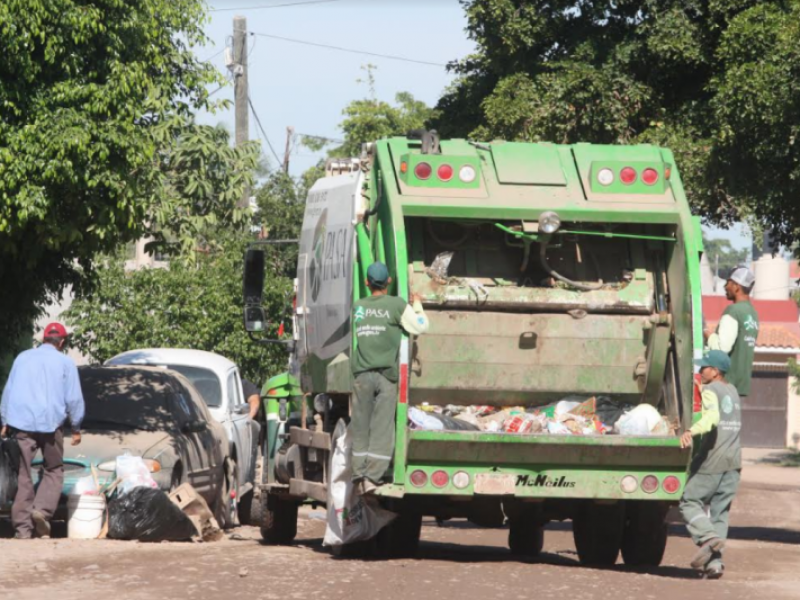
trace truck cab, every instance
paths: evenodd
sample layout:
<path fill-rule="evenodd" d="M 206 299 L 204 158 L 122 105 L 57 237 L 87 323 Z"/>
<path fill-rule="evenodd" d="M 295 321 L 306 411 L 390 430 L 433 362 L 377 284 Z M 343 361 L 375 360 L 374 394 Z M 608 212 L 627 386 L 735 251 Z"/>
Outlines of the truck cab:
<path fill-rule="evenodd" d="M 393 281 L 390 293 L 408 299 L 412 291 L 421 295 L 430 323 L 428 334 L 401 342 L 393 467 L 376 495 L 400 516 L 380 538 L 389 553 L 411 553 L 418 543 L 420 516 L 465 517 L 483 524 L 502 524 L 504 514 L 510 525 L 509 545 L 517 554 L 538 554 L 545 522 L 572 519 L 579 559 L 590 564 L 613 564 L 621 552 L 627 564 L 652 565 L 660 563 L 666 543 L 665 512 L 679 501 L 690 453 L 680 448 L 679 435 L 692 423 L 693 359 L 702 349 L 699 277 L 700 223 L 691 216 L 673 155 L 668 149 L 645 145 L 631 146 L 569 145 L 441 140 L 427 131 L 419 139 L 393 138 L 370 144 L 355 168 L 321 180 L 310 191 L 301 235 L 292 352 L 296 367 L 290 374 L 304 398 L 302 418 L 286 425 L 272 461 L 272 477 L 265 498 L 272 512 L 303 499 L 327 501 L 326 465 L 335 421 L 346 417 L 351 396 L 352 302 L 367 295 L 366 268 L 376 259 L 388 264 Z M 609 397 L 623 406 L 651 405 L 668 425 L 666 434 L 641 436 L 427 430 L 410 427 L 409 407 L 476 406 L 542 408 L 572 395 Z M 250 294 L 245 303 L 256 308 L 258 297 Z"/>

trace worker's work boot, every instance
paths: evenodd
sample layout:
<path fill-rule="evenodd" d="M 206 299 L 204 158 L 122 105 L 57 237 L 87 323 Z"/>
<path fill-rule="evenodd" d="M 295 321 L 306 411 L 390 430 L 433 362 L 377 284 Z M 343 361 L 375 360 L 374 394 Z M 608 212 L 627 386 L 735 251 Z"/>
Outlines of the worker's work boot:
<path fill-rule="evenodd" d="M 373 493 L 377 490 L 379 486 L 370 480 L 366 478 L 361 481 L 361 495 L 368 495 Z"/>
<path fill-rule="evenodd" d="M 719 559 L 719 555 L 715 553 L 716 560 L 713 560 L 705 569 L 703 573 L 703 579 L 719 579 L 723 576 L 724 572 L 724 567 L 723 563 Z"/>
<path fill-rule="evenodd" d="M 51 528 L 50 524 L 46 518 L 41 512 L 34 510 L 31 517 L 33 522 L 36 535 L 41 538 L 50 538 Z"/>
<path fill-rule="evenodd" d="M 703 543 L 700 547 L 690 563 L 692 568 L 702 570 L 706 567 L 711 560 L 714 554 L 721 552 L 725 545 L 725 541 L 719 537 L 715 537 Z"/>

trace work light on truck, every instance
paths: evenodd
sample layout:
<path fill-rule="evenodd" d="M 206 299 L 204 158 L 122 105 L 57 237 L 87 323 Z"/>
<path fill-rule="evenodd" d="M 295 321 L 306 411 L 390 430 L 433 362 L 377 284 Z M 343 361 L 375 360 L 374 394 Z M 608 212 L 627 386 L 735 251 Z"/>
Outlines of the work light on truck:
<path fill-rule="evenodd" d="M 624 493 L 634 493 L 638 488 L 638 483 L 637 478 L 631 475 L 627 475 L 622 478 L 620 485 L 621 489 Z"/>
<path fill-rule="evenodd" d="M 452 481 L 454 486 L 458 489 L 464 489 L 468 487 L 470 482 L 470 478 L 469 474 L 463 471 L 457 471 L 453 476 Z"/>
<path fill-rule="evenodd" d="M 546 211 L 539 216 L 539 232 L 547 234 L 553 234 L 558 231 L 561 225 L 560 217 L 554 211 Z"/>

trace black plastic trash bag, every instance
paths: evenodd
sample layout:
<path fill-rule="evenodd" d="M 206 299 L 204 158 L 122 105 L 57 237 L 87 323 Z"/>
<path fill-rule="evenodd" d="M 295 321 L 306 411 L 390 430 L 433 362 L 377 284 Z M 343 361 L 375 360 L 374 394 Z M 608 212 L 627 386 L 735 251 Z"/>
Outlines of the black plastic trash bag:
<path fill-rule="evenodd" d="M 108 537 L 114 539 L 148 541 L 152 542 L 189 540 L 198 533 L 192 522 L 178 506 L 172 502 L 167 494 L 161 490 L 144 487 L 137 487 L 126 493 L 110 501 L 108 508 L 109 522 Z"/>
<path fill-rule="evenodd" d="M 0 509 L 7 510 L 13 504 L 18 488 L 18 476 L 20 456 L 19 446 L 17 440 L 13 438 L 0 439 Z"/>
<path fill-rule="evenodd" d="M 604 425 L 612 428 L 624 413 L 635 407 L 631 404 L 618 402 L 607 396 L 596 396 L 595 408 L 596 415 Z"/>

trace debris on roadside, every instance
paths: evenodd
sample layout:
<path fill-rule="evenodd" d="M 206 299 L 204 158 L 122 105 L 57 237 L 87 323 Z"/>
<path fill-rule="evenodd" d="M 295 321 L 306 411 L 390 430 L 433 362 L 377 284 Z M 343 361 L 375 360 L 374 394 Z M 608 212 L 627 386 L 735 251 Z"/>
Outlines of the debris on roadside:
<path fill-rule="evenodd" d="M 139 486 L 111 500 L 108 505 L 108 537 L 112 539 L 146 541 L 150 542 L 190 540 L 197 535 L 197 530 L 191 519 L 170 498 L 164 491 L 143 486 Z"/>
<path fill-rule="evenodd" d="M 199 535 L 200 539 L 205 542 L 218 541 L 224 537 L 224 533 L 206 502 L 189 483 L 184 483 L 169 494 L 170 500 L 190 519 Z"/>
<path fill-rule="evenodd" d="M 578 435 L 664 436 L 674 434 L 675 430 L 666 417 L 658 413 L 657 409 L 648 404 L 635 405 L 619 402 L 607 396 L 569 396 L 557 402 L 545 406 L 529 407 L 496 407 L 487 405 L 471 406 L 447 405 L 443 407 L 426 404 L 409 408 L 408 417 L 412 429 L 443 431 L 479 431 L 491 433 Z"/>

